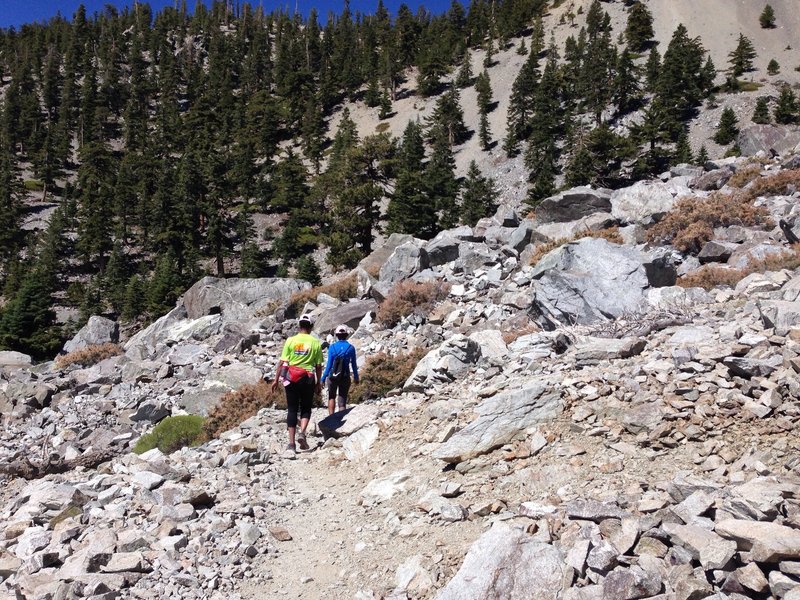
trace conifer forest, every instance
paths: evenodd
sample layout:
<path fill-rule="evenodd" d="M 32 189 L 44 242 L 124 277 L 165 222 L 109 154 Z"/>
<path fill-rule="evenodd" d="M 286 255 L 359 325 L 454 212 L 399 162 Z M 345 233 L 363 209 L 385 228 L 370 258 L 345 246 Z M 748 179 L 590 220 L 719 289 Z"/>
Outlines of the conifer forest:
<path fill-rule="evenodd" d="M 628 2 L 625 34 L 614 35 L 603 5 L 596 0 L 584 14 L 575 15 L 573 34 L 559 48 L 541 23 L 550 3 L 543 0 L 472 0 L 468 7 L 455 0 L 443 15 L 403 5 L 392 15 L 380 0 L 371 14 L 352 13 L 346 1 L 338 14 L 302 16 L 281 10 L 268 13 L 246 2 L 184 3 L 155 12 L 143 1 L 128 9 L 89 14 L 82 7 L 72 16 L 0 31 L 0 283 L 4 300 L 0 313 L 0 347 L 52 358 L 68 335 L 93 314 L 108 314 L 128 323 L 143 323 L 173 308 L 176 298 L 202 275 L 258 277 L 292 275 L 318 283 L 322 274 L 350 269 L 372 250 L 376 236 L 398 232 L 426 238 L 495 213 L 499 193 L 491 175 L 472 163 L 465 177 L 456 177 L 454 155 L 468 137 L 525 162 L 531 207 L 563 187 L 587 184 L 613 188 L 662 172 L 669 165 L 693 160 L 686 126 L 715 87 L 716 68 L 698 40 L 679 25 L 665 48 L 653 42 L 652 18 L 644 4 Z M 348 107 L 367 105 L 388 118 L 401 93 L 436 98 L 431 116 L 410 119 L 399 138 L 384 131 L 360 136 Z M 491 131 L 486 115 L 495 108 L 489 74 L 495 52 L 512 48 L 526 58 L 513 83 L 505 131 Z M 733 52 L 725 86 L 735 86 L 753 51 L 745 46 Z M 476 87 L 478 122 L 465 122 L 461 91 Z M 44 228 L 23 228 L 23 219 L 44 206 L 54 207 Z M 274 226 L 257 235 L 254 218 L 270 219 Z M 56 318 L 58 308 L 71 308 L 75 318 Z M 478 50 L 486 58 L 479 69 L 470 59 Z"/>

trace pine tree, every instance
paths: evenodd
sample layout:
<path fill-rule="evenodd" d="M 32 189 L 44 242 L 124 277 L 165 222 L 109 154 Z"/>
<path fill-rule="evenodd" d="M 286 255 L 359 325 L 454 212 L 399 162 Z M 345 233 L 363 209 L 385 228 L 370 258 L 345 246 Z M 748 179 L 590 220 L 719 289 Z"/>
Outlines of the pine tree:
<path fill-rule="evenodd" d="M 454 174 L 455 162 L 447 135 L 443 132 L 434 139 L 432 155 L 426 167 L 424 176 L 425 184 L 425 192 L 428 202 L 435 208 L 438 218 L 438 228 L 441 230 L 453 228 L 459 221 L 457 201 L 459 189 L 459 184 Z"/>
<path fill-rule="evenodd" d="M 23 239 L 22 231 L 20 227 L 22 215 L 22 204 L 20 200 L 22 189 L 21 183 L 15 173 L 13 157 L 8 144 L 8 137 L 0 129 L 0 266 L 16 256 L 22 245 Z M 4 115 L 0 111 L 0 119 Z"/>
<path fill-rule="evenodd" d="M 772 76 L 777 75 L 780 71 L 780 65 L 773 57 L 768 64 L 767 69 L 768 74 Z"/>
<path fill-rule="evenodd" d="M 474 226 L 482 218 L 490 216 L 496 211 L 498 193 L 493 179 L 482 175 L 474 160 L 470 162 L 466 178 L 464 182 L 461 200 L 461 211 L 460 222 L 465 225 Z"/>
<path fill-rule="evenodd" d="M 769 109 L 769 101 L 767 97 L 760 97 L 757 101 L 752 118 L 752 121 L 757 124 L 771 124 L 771 117 Z"/>
<path fill-rule="evenodd" d="M 761 28 L 768 29 L 775 28 L 775 15 L 774 10 L 770 4 L 766 4 L 762 12 L 759 17 L 759 21 Z"/>
<path fill-rule="evenodd" d="M 703 166 L 709 161 L 709 156 L 706 148 L 703 143 L 700 148 L 694 162 L 698 165 Z"/>
<path fill-rule="evenodd" d="M 631 55 L 627 50 L 623 50 L 618 58 L 614 83 L 613 98 L 618 114 L 622 115 L 626 114 L 635 108 L 641 99 L 641 85 L 638 78 L 639 74 Z"/>
<path fill-rule="evenodd" d="M 738 120 L 730 107 L 726 107 L 723 111 L 715 134 L 713 140 L 720 145 L 726 145 L 734 141 L 739 132 L 737 125 L 738 125 Z"/>
<path fill-rule="evenodd" d="M 488 73 L 485 69 L 477 79 L 475 84 L 475 88 L 477 92 L 477 97 L 479 117 L 479 137 L 483 150 L 488 151 L 491 146 L 491 134 L 488 122 L 488 113 L 491 107 L 492 99 L 492 90 Z"/>
<path fill-rule="evenodd" d="M 432 143 L 442 135 L 447 140 L 450 146 L 458 145 L 464 142 L 467 138 L 468 131 L 464 123 L 463 114 L 460 104 L 460 96 L 456 88 L 452 88 L 438 99 L 433 112 L 428 120 L 429 127 L 428 138 Z"/>
<path fill-rule="evenodd" d="M 473 74 L 471 66 L 471 57 L 468 50 L 465 54 L 455 82 L 458 87 L 462 89 L 468 87 L 472 84 Z"/>
<path fill-rule="evenodd" d="M 784 125 L 797 123 L 798 117 L 798 105 L 796 96 L 789 86 L 784 86 L 781 91 L 774 112 L 774 118 L 776 123 Z"/>
<path fill-rule="evenodd" d="M 658 81 L 661 65 L 661 57 L 656 47 L 652 47 L 650 51 L 645 67 L 645 77 L 647 85 L 646 89 L 650 92 L 654 92 Z"/>
<path fill-rule="evenodd" d="M 680 136 L 676 143 L 674 159 L 674 164 L 688 164 L 692 162 L 693 156 L 689 139 L 688 134 L 685 130 Z"/>
<path fill-rule="evenodd" d="M 510 158 L 518 153 L 519 143 L 525 140 L 530 133 L 531 106 L 540 77 L 538 55 L 532 51 L 515 79 L 512 88 L 507 117 L 507 133 L 503 149 Z"/>
<path fill-rule="evenodd" d="M 308 281 L 313 286 L 318 286 L 322 283 L 320 267 L 311 255 L 306 255 L 298 259 L 297 264 L 297 271 L 296 275 L 298 279 Z"/>
<path fill-rule="evenodd" d="M 123 306 L 121 313 L 122 320 L 126 322 L 130 322 L 142 315 L 145 309 L 145 303 L 146 293 L 143 278 L 137 274 L 131 276 L 126 285 Z"/>
<path fill-rule="evenodd" d="M 653 22 L 653 17 L 649 10 L 642 2 L 637 1 L 628 9 L 628 18 L 625 33 L 629 48 L 634 52 L 640 52 L 645 49 L 647 42 L 654 37 Z"/>
<path fill-rule="evenodd" d="M 381 95 L 379 106 L 379 119 L 384 120 L 388 119 L 392 114 L 392 104 L 390 96 L 387 90 L 385 88 Z"/>
<path fill-rule="evenodd" d="M 525 38 L 522 38 L 517 48 L 516 53 L 521 56 L 528 54 L 528 50 L 526 45 Z"/>
<path fill-rule="evenodd" d="M 740 33 L 736 47 L 729 55 L 730 72 L 733 78 L 738 78 L 746 72 L 753 70 L 753 61 L 757 55 L 751 41 L 746 37 Z"/>
<path fill-rule="evenodd" d="M 410 120 L 404 132 L 398 155 L 397 175 L 394 192 L 390 199 L 387 212 L 387 233 L 408 233 L 416 237 L 429 238 L 435 234 L 437 218 L 435 206 L 429 201 L 425 191 L 425 183 L 423 162 L 425 151 L 421 126 L 417 123 Z"/>

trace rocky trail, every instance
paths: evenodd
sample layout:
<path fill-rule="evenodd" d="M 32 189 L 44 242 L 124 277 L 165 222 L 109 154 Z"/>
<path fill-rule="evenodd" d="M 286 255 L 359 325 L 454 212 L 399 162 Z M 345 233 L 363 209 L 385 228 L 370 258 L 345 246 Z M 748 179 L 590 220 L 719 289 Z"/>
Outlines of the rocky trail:
<path fill-rule="evenodd" d="M 796 226 L 800 217 L 799 156 L 766 157 L 731 158 L 698 167 L 683 165 L 655 180 L 616 191 L 575 188 L 546 199 L 530 219 L 504 207 L 474 227 L 456 227 L 428 241 L 395 235 L 352 272 L 354 294 L 342 301 L 299 280 L 202 278 L 188 291 L 173 310 L 124 342 L 110 320 L 94 316 L 69 344 L 70 352 L 96 356 L 89 364 L 61 360 L 37 365 L 18 353 L 0 353 L 0 600 L 223 599 L 310 598 L 481 600 L 679 600 L 720 599 L 798 600 L 800 593 L 800 272 L 778 222 Z M 360 358 L 421 350 L 395 389 L 332 418 L 316 408 L 308 436 L 314 450 L 285 459 L 285 411 L 260 404 L 206 442 L 171 452 L 131 452 L 137 440 L 167 416 L 213 414 L 223 395 L 272 376 L 282 343 L 297 327 L 287 308 L 299 292 L 322 337 L 342 322 L 350 325 Z M 697 253 L 647 241 L 648 229 L 667 218 L 683 196 L 702 204 L 715 192 L 734 197 L 748 192 L 770 221 L 718 226 Z M 438 304 L 404 314 L 392 327 L 377 318 L 399 282 L 437 287 Z M 708 266 L 739 277 L 733 283 L 702 288 L 675 285 L 681 275 L 700 277 Z M 613 242 L 585 234 L 610 232 Z M 742 273 L 754 261 L 765 268 Z"/>

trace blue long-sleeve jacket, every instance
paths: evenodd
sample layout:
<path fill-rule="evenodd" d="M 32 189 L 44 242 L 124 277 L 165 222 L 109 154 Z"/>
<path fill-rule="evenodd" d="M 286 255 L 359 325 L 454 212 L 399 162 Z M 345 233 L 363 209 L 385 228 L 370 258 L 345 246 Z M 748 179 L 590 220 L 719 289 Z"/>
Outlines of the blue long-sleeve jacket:
<path fill-rule="evenodd" d="M 325 382 L 329 375 L 335 360 L 340 355 L 344 357 L 344 367 L 347 372 L 352 372 L 355 381 L 358 382 L 359 378 L 356 357 L 356 352 L 354 346 L 345 340 L 338 340 L 329 347 L 326 366 L 321 378 L 321 382 Z"/>

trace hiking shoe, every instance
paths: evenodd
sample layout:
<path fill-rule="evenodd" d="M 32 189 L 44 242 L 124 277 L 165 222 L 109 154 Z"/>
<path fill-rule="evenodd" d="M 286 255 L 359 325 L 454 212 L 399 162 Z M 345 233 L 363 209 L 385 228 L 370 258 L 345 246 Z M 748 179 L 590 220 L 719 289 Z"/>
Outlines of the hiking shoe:
<path fill-rule="evenodd" d="M 308 450 L 309 446 L 304 433 L 301 433 L 297 434 L 296 439 L 298 445 L 301 450 Z"/>
<path fill-rule="evenodd" d="M 294 444 L 288 444 L 285 450 L 282 455 L 284 459 L 292 460 L 296 458 L 296 448 Z"/>

